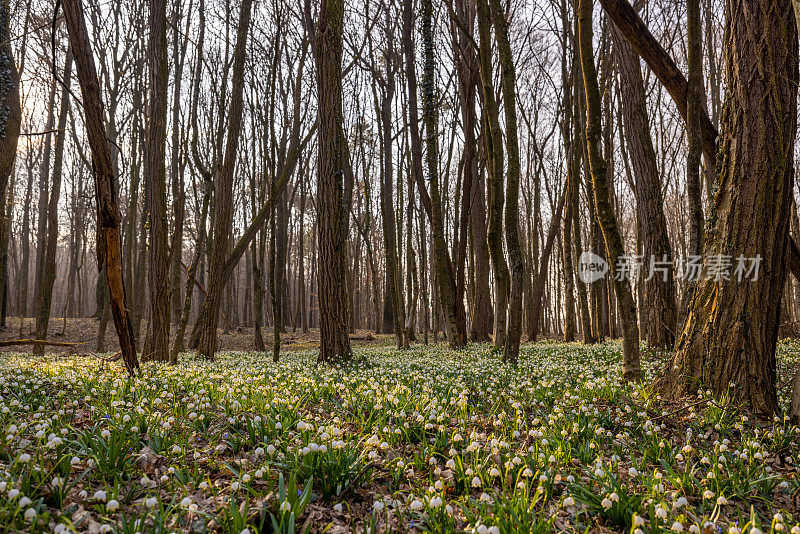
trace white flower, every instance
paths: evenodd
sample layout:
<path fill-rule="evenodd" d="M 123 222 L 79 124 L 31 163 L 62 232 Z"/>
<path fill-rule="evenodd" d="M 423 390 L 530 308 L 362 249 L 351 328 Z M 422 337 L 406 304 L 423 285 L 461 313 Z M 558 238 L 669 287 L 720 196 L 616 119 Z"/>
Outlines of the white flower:
<path fill-rule="evenodd" d="M 715 495 L 715 493 L 713 491 L 709 490 L 705 490 L 703 494 L 703 498 L 706 499 L 712 499 Z"/>
<path fill-rule="evenodd" d="M 763 532 L 758 528 L 754 526 L 750 528 L 750 534 L 763 534 Z"/>
<path fill-rule="evenodd" d="M 287 501 L 289 500 L 284 500 L 281 504 L 279 508 L 280 512 L 289 512 L 291 509 L 291 504 Z"/>
<path fill-rule="evenodd" d="M 434 508 L 437 508 L 441 506 L 443 502 L 441 498 L 438 496 L 434 496 L 430 501 L 430 506 Z"/>
<path fill-rule="evenodd" d="M 476 476 L 472 479 L 471 484 L 472 487 L 477 488 L 481 487 L 481 482 L 480 478 Z"/>
<path fill-rule="evenodd" d="M 385 506 L 385 504 L 381 501 L 375 501 L 373 504 L 373 508 L 376 512 L 380 512 L 384 510 Z"/>
<path fill-rule="evenodd" d="M 415 498 L 410 505 L 410 509 L 414 511 L 418 511 L 423 509 L 424 507 L 423 503 Z"/>
<path fill-rule="evenodd" d="M 716 501 L 718 505 L 723 506 L 728 504 L 728 500 L 723 496 L 719 496 Z"/>
<path fill-rule="evenodd" d="M 609 495 L 609 497 L 610 499 L 615 502 L 619 502 L 620 499 L 618 494 L 615 492 L 614 492 Z"/>
<path fill-rule="evenodd" d="M 242 482 L 246 483 L 250 482 L 251 478 L 249 474 L 245 473 L 242 477 Z"/>
<path fill-rule="evenodd" d="M 602 500 L 601 505 L 606 509 L 610 508 L 612 505 L 613 504 L 611 500 L 607 497 Z"/>
<path fill-rule="evenodd" d="M 30 454 L 25 453 L 21 453 L 19 457 L 19 461 L 22 463 L 26 463 L 30 461 L 32 459 L 31 458 Z"/>
<path fill-rule="evenodd" d="M 682 532 L 684 529 L 683 524 L 677 521 L 676 521 L 671 525 L 671 530 L 675 532 Z"/>
<path fill-rule="evenodd" d="M 688 500 L 685 497 L 681 496 L 675 501 L 674 506 L 675 508 L 679 508 L 684 506 L 688 504 Z"/>
<path fill-rule="evenodd" d="M 493 502 L 493 501 L 492 497 L 488 494 L 484 492 L 485 493 L 482 493 L 480 497 L 480 501 L 486 502 L 489 503 Z"/>
<path fill-rule="evenodd" d="M 570 496 L 568 496 L 564 499 L 563 504 L 565 506 L 573 506 L 575 503 L 574 499 Z"/>
<path fill-rule="evenodd" d="M 663 508 L 664 507 L 658 506 L 655 511 L 657 517 L 661 518 L 662 519 L 666 519 L 668 514 L 667 515 L 667 511 Z"/>
<path fill-rule="evenodd" d="M 113 512 L 119 509 L 120 503 L 116 500 L 112 499 L 106 504 L 106 508 L 109 512 Z"/>
<path fill-rule="evenodd" d="M 338 504 L 334 505 L 334 510 L 338 513 L 342 513 L 343 507 L 342 503 L 336 503 Z"/>
<path fill-rule="evenodd" d="M 107 498 L 107 493 L 103 490 L 97 490 L 94 494 L 93 498 L 98 501 L 104 502 Z"/>
<path fill-rule="evenodd" d="M 24 513 L 24 517 L 26 521 L 30 522 L 35 518 L 37 514 L 36 510 L 32 508 L 28 508 Z"/>
<path fill-rule="evenodd" d="M 791 534 L 800 534 L 800 525 L 795 525 L 791 530 Z"/>
<path fill-rule="evenodd" d="M 636 526 L 641 526 L 645 524 L 645 519 L 637 514 L 635 514 L 633 518 L 633 525 Z"/>
<path fill-rule="evenodd" d="M 181 448 L 179 445 L 175 445 L 174 447 L 173 445 L 172 452 L 175 453 L 179 453 L 181 452 Z"/>
<path fill-rule="evenodd" d="M 150 498 L 146 499 L 145 504 L 148 508 L 152 509 L 157 503 L 157 498 L 155 497 L 148 497 Z"/>
<path fill-rule="evenodd" d="M 20 500 L 18 505 L 20 508 L 24 507 L 28 505 L 32 502 L 30 498 L 26 496 L 23 496 Z"/>
<path fill-rule="evenodd" d="M 185 497 L 181 500 L 180 504 L 181 508 L 188 509 L 192 503 L 191 499 L 189 497 Z"/>
<path fill-rule="evenodd" d="M 697 525 L 693 524 L 689 527 L 689 532 L 692 534 L 700 534 L 700 529 Z"/>

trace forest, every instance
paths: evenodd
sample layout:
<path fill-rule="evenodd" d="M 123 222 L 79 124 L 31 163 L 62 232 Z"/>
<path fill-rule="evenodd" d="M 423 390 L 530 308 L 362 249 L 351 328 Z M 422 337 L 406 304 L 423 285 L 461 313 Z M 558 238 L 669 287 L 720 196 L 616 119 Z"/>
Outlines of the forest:
<path fill-rule="evenodd" d="M 0 533 L 439 533 L 800 534 L 800 190 L 795 181 L 800 70 L 800 0 L 44 0 L 0 0 Z"/>

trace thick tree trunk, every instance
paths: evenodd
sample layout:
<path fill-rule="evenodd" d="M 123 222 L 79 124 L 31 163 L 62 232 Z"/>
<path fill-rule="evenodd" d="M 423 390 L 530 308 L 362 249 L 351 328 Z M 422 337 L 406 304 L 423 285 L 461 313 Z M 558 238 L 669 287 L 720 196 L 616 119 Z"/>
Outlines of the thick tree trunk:
<path fill-rule="evenodd" d="M 606 174 L 606 165 L 601 152 L 601 103 L 593 52 L 592 4 L 590 0 L 579 0 L 578 19 L 578 36 L 586 102 L 586 140 L 593 185 L 595 205 L 602 230 L 608 255 L 609 271 L 615 279 L 614 283 L 619 304 L 623 327 L 623 376 L 626 381 L 641 380 L 641 369 L 639 351 L 639 335 L 635 303 L 628 280 L 620 276 L 618 281 L 618 262 L 625 254 L 619 228 L 609 196 L 608 180 Z"/>
<path fill-rule="evenodd" d="M 726 25 L 726 78 L 730 84 L 721 122 L 718 190 L 712 210 L 713 229 L 704 246 L 704 258 L 727 258 L 734 270 L 729 279 L 712 273 L 699 283 L 691 301 L 685 327 L 678 342 L 676 355 L 665 379 L 665 390 L 672 398 L 695 393 L 698 388 L 709 388 L 716 395 L 744 405 L 760 416 L 769 417 L 778 411 L 775 356 L 782 291 L 786 277 L 786 258 L 794 172 L 793 159 L 797 125 L 798 41 L 793 8 L 789 0 L 734 0 L 729 3 Z M 758 276 L 737 269 L 750 266 L 749 258 L 759 262 Z"/>
<path fill-rule="evenodd" d="M 99 83 L 83 14 L 83 7 L 80 0 L 63 0 L 66 24 L 75 61 L 77 75 L 81 88 L 87 134 L 92 151 L 92 159 L 95 182 L 95 195 L 97 206 L 98 240 L 97 250 L 99 270 L 105 270 L 109 291 L 110 303 L 124 363 L 131 376 L 138 367 L 134 335 L 127 309 L 125 289 L 122 273 L 122 252 L 119 228 L 121 219 L 117 197 L 117 178 L 114 173 L 111 152 L 103 124 L 103 108 Z"/>
<path fill-rule="evenodd" d="M 165 362 L 169 360 L 170 306 L 170 272 L 167 227 L 165 158 L 166 154 L 167 98 L 169 71 L 167 60 L 166 10 L 167 0 L 149 0 L 149 30 L 148 53 L 149 75 L 149 113 L 147 127 L 147 138 L 143 172 L 148 185 L 149 243 L 149 258 L 148 281 L 150 308 L 151 353 L 142 354 L 142 358 Z"/>
<path fill-rule="evenodd" d="M 320 344 L 319 361 L 330 363 L 344 362 L 353 358 L 348 331 L 349 327 L 348 298 L 345 280 L 346 267 L 347 207 L 344 203 L 344 179 L 347 153 L 343 128 L 342 101 L 342 69 L 344 0 L 322 0 L 316 31 L 314 53 L 315 57 L 318 104 L 317 208 L 318 212 L 317 238 L 319 247 L 318 264 L 320 327 Z"/>

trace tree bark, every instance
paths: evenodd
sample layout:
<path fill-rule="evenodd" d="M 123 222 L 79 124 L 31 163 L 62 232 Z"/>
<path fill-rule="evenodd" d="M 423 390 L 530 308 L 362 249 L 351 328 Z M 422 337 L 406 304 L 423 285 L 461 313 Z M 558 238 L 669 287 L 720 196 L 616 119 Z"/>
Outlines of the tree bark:
<path fill-rule="evenodd" d="M 87 133 L 92 152 L 92 161 L 95 184 L 95 195 L 97 207 L 98 239 L 97 249 L 98 271 L 105 270 L 109 290 L 110 304 L 124 364 L 132 376 L 138 367 L 134 335 L 127 309 L 122 269 L 122 252 L 119 228 L 121 219 L 117 196 L 117 178 L 114 172 L 110 146 L 106 138 L 103 122 L 103 108 L 99 83 L 83 14 L 82 0 L 63 0 L 66 24 L 74 57 L 77 75 L 81 88 Z"/>
<path fill-rule="evenodd" d="M 664 391 L 672 397 L 694 394 L 698 388 L 710 388 L 715 395 L 746 406 L 759 416 L 770 417 L 778 411 L 775 356 L 782 291 L 786 277 L 786 257 L 794 173 L 793 156 L 797 125 L 798 40 L 793 8 L 790 1 L 750 0 L 729 1 L 725 30 L 726 78 L 730 83 L 721 121 L 719 180 L 711 216 L 713 227 L 704 247 L 704 257 L 730 257 L 734 266 L 738 266 L 739 258 L 760 258 L 760 276 L 707 277 L 699 282 L 691 301 L 686 324 L 678 342 L 675 356 L 664 380 Z"/>
<path fill-rule="evenodd" d="M 46 340 L 51 312 L 53 287 L 56 275 L 56 257 L 59 233 L 58 222 L 58 215 L 62 176 L 63 160 L 66 131 L 66 126 L 69 104 L 69 93 L 67 89 L 71 81 L 72 65 L 72 51 L 68 48 L 66 55 L 62 81 L 65 85 L 62 90 L 55 146 L 55 154 L 51 185 L 47 208 L 46 229 L 46 236 L 43 265 L 38 293 L 36 321 L 36 339 Z M 38 344 L 33 347 L 33 354 L 39 356 L 44 355 L 44 345 Z"/>
<path fill-rule="evenodd" d="M 641 379 L 641 370 L 639 350 L 639 335 L 635 304 L 629 283 L 625 278 L 617 280 L 618 262 L 625 254 L 619 228 L 609 196 L 609 190 L 606 172 L 606 165 L 601 152 L 601 101 L 593 53 L 592 2 L 588 0 L 579 0 L 578 17 L 578 39 L 583 76 L 586 105 L 586 141 L 593 186 L 595 205 L 605 241 L 610 272 L 615 279 L 615 285 L 623 326 L 623 378 L 627 381 L 637 381 Z"/>
<path fill-rule="evenodd" d="M 149 85 L 147 137 L 143 172 L 148 185 L 147 194 L 150 238 L 148 251 L 149 255 L 148 283 L 150 302 L 150 328 L 151 334 L 150 353 L 142 355 L 143 359 L 165 362 L 169 361 L 170 305 L 170 272 L 167 229 L 166 190 L 166 174 L 165 170 L 166 144 L 167 98 L 169 71 L 167 60 L 166 10 L 167 0 L 149 0 L 149 34 L 148 47 Z"/>
<path fill-rule="evenodd" d="M 487 0 L 477 0 L 477 19 L 479 34 L 479 52 L 482 94 L 483 98 L 484 146 L 488 176 L 489 215 L 487 236 L 490 256 L 493 270 L 495 298 L 494 307 L 494 350 L 500 350 L 505 346 L 507 321 L 510 275 L 503 248 L 503 215 L 504 194 L 502 186 L 503 180 L 503 158 L 502 135 L 499 123 L 499 113 L 493 85 L 492 50 L 490 38 L 491 32 L 491 19 Z"/>
<path fill-rule="evenodd" d="M 509 260 L 510 280 L 508 319 L 503 357 L 504 361 L 516 362 L 518 358 L 522 326 L 522 306 L 524 275 L 524 263 L 519 234 L 519 185 L 521 168 L 519 148 L 516 106 L 516 73 L 513 54 L 509 39 L 508 25 L 505 12 L 499 0 L 491 0 L 491 10 L 500 63 L 506 129 L 505 133 L 508 164 L 506 180 L 505 232 Z"/>
<path fill-rule="evenodd" d="M 204 301 L 203 310 L 198 321 L 202 319 L 200 335 L 196 346 L 200 354 L 208 358 L 213 358 L 217 347 L 217 328 L 224 291 L 233 269 L 225 263 L 228 256 L 231 231 L 233 219 L 233 181 L 242 126 L 244 73 L 246 56 L 246 44 L 250 25 L 252 0 L 242 0 L 239 23 L 233 57 L 233 67 L 231 96 L 227 127 L 228 134 L 221 172 L 215 181 L 213 206 L 214 212 L 213 248 L 210 260 L 210 276 L 209 293 Z"/>
<path fill-rule="evenodd" d="M 6 73 L 0 78 L 0 109 L 5 110 L 0 117 L 0 215 L 3 219 L 0 225 L 0 230 L 5 236 L 10 230 L 10 221 L 6 214 L 6 205 L 7 191 L 10 178 L 13 172 L 16 159 L 18 139 L 20 134 L 21 112 L 19 86 L 19 75 L 14 59 L 11 43 L 9 26 L 11 17 L 10 0 L 1 0 L 0 5 L 0 72 Z M 0 254 L 5 260 L 10 241 L 3 236 L 0 240 Z M 8 302 L 8 288 L 6 283 L 0 290 L 3 296 L 3 302 Z M 28 240 L 27 234 L 23 234 L 22 239 Z M 7 270 L 7 264 L 4 259 L 3 264 Z"/>
<path fill-rule="evenodd" d="M 315 57 L 318 104 L 317 209 L 318 213 L 317 236 L 319 249 L 318 264 L 320 327 L 320 350 L 318 358 L 319 362 L 338 363 L 349 361 L 352 357 L 348 331 L 349 327 L 348 298 L 345 277 L 346 270 L 347 206 L 344 202 L 345 174 L 347 151 L 345 146 L 346 140 L 343 130 L 342 99 L 342 69 L 344 0 L 322 0 L 316 28 L 314 52 Z"/>
<path fill-rule="evenodd" d="M 437 97 L 435 85 L 435 62 L 433 46 L 433 23 L 432 4 L 430 0 L 423 0 L 422 6 L 423 52 L 424 65 L 422 86 L 423 118 L 426 131 L 426 159 L 430 192 L 425 184 L 422 161 L 422 142 L 419 134 L 417 100 L 417 80 L 414 62 L 413 29 L 413 0 L 405 0 L 403 18 L 403 44 L 408 92 L 408 102 L 412 160 L 412 172 L 417 182 L 421 200 L 431 226 L 431 236 L 433 243 L 433 268 L 436 273 L 436 286 L 439 302 L 446 316 L 448 341 L 452 348 L 461 348 L 467 344 L 466 317 L 463 302 L 457 298 L 456 277 L 445 239 L 438 175 L 438 154 Z"/>
<path fill-rule="evenodd" d="M 677 312 L 672 249 L 669 240 L 663 206 L 662 186 L 652 141 L 647 113 L 645 89 L 637 56 L 632 48 L 615 29 L 613 33 L 618 63 L 620 67 L 620 78 L 624 132 L 634 177 L 637 215 L 643 252 L 644 302 L 641 318 L 649 347 L 667 350 L 672 348 L 676 335 Z"/>

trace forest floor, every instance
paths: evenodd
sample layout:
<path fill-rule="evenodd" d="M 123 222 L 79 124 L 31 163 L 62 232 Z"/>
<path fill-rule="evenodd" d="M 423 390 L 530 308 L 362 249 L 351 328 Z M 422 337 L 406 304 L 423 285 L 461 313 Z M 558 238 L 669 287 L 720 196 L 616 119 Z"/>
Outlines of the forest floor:
<path fill-rule="evenodd" d="M 73 347 L 48 347 L 48 351 L 55 353 L 68 353 L 77 355 L 94 353 L 97 346 L 99 320 L 94 318 L 68 318 L 65 323 L 63 318 L 52 318 L 47 338 L 53 342 L 75 343 Z M 218 339 L 219 351 L 253 351 L 255 330 L 253 326 L 235 326 L 227 330 L 220 328 Z M 311 329 L 305 334 L 300 328 L 294 329 L 290 326 L 281 335 L 281 346 L 291 350 L 303 350 L 319 346 L 319 330 Z M 29 318 L 8 317 L 6 329 L 0 329 L 0 341 L 34 338 L 35 319 Z M 356 346 L 392 345 L 395 338 L 390 334 L 378 334 L 365 330 L 358 330 L 351 335 L 351 342 Z M 120 349 L 113 322 L 109 319 L 105 339 L 105 350 L 112 353 Z M 269 345 L 272 338 L 272 326 L 263 328 L 264 341 Z M 142 322 L 140 339 L 144 339 L 146 332 L 146 323 Z M 23 347 L 8 350 L 20 352 L 27 350 Z M 176 325 L 172 324 L 171 332 L 174 336 Z M 185 336 L 188 340 L 189 331 Z"/>
<path fill-rule="evenodd" d="M 149 532 L 353 532 L 581 532 L 800 533 L 800 430 L 782 418 L 758 423 L 742 412 L 703 396 L 674 404 L 661 401 L 651 386 L 664 364 L 655 354 L 646 355 L 646 380 L 640 385 L 621 385 L 620 345 L 614 341 L 592 346 L 548 342 L 523 346 L 519 366 L 504 365 L 488 345 L 474 345 L 458 353 L 439 345 L 399 352 L 388 346 L 358 347 L 354 364 L 340 369 L 317 365 L 314 349 L 285 351 L 276 365 L 268 355 L 251 352 L 224 352 L 213 362 L 186 355 L 175 368 L 147 362 L 136 380 L 128 380 L 119 364 L 87 365 L 87 358 L 66 354 L 47 354 L 43 359 L 17 353 L 0 354 L 0 531 Z M 800 344 L 784 341 L 778 350 L 782 370 L 800 364 Z"/>

